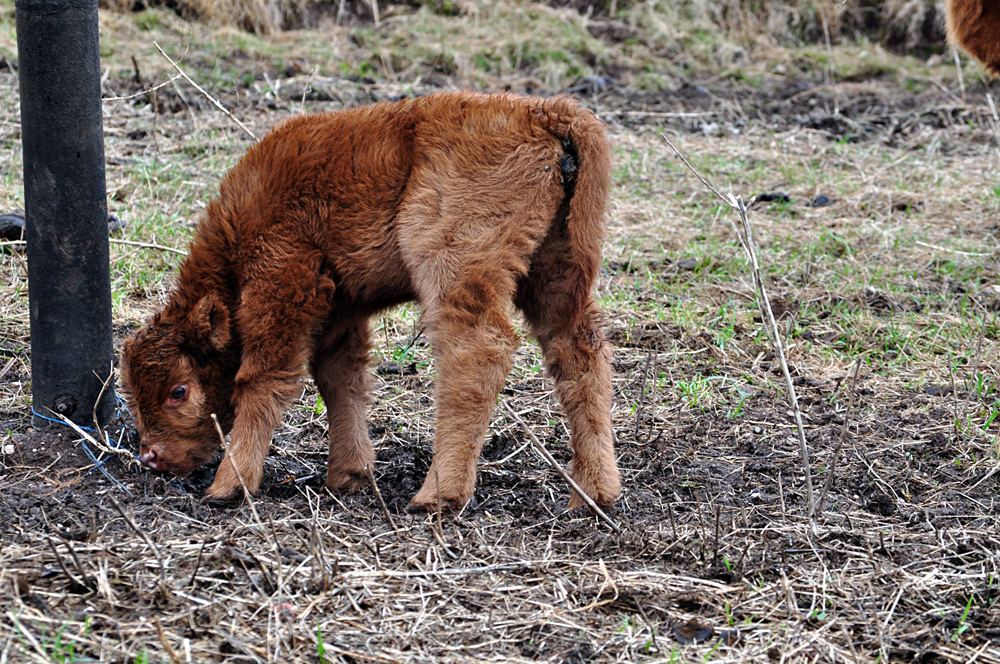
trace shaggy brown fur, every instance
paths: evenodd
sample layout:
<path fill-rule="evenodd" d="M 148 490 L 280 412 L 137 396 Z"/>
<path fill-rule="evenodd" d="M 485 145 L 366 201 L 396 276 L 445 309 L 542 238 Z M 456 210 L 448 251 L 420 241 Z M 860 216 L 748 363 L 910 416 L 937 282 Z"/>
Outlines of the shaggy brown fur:
<path fill-rule="evenodd" d="M 949 41 L 962 48 L 982 63 L 991 74 L 1000 76 L 1000 0 L 946 0 L 946 19 Z"/>
<path fill-rule="evenodd" d="M 521 310 L 540 346 L 571 426 L 574 478 L 601 506 L 613 503 L 620 491 L 610 419 L 611 397 L 610 348 L 600 328 L 600 313 L 591 292 L 599 265 L 610 171 L 609 148 L 602 123 L 569 98 L 539 99 L 452 92 L 289 120 L 252 148 L 222 181 L 220 196 L 209 205 L 166 308 L 124 345 L 121 368 L 141 436 L 142 458 L 152 467 L 184 475 L 210 458 L 221 444 L 209 414 L 216 413 L 232 441 L 206 497 L 220 501 L 242 495 L 234 464 L 251 493 L 259 489 L 265 457 L 283 410 L 300 392 L 299 382 L 307 363 L 328 409 L 330 444 L 327 486 L 356 489 L 375 459 L 364 416 L 370 395 L 368 317 L 404 300 L 419 299 L 437 362 L 435 451 L 429 472 L 411 508 L 462 507 L 473 494 L 478 458 L 495 402 L 509 371 L 518 339 L 509 318 L 512 303 Z M 570 507 L 583 503 L 573 494 Z"/>

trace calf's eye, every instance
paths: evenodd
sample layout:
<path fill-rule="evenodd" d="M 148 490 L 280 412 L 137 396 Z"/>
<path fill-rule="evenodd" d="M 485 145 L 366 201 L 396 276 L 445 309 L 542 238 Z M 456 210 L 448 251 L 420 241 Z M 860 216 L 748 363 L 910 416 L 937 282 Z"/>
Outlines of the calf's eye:
<path fill-rule="evenodd" d="M 171 400 L 175 401 L 179 401 L 185 398 L 187 394 L 187 386 L 183 383 L 172 388 L 169 395 Z"/>

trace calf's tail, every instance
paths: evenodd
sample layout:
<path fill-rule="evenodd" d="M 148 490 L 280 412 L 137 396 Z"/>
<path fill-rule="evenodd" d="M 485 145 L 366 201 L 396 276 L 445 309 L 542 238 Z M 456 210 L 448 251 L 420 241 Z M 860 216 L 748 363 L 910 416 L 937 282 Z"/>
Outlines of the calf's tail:
<path fill-rule="evenodd" d="M 543 126 L 563 142 L 564 153 L 560 164 L 569 201 L 566 224 L 575 271 L 572 288 L 574 318 L 582 314 L 589 298 L 601 264 L 601 250 L 605 229 L 606 204 L 611 177 L 610 148 L 604 124 L 593 114 L 568 97 L 558 97 L 542 104 L 540 110 Z"/>

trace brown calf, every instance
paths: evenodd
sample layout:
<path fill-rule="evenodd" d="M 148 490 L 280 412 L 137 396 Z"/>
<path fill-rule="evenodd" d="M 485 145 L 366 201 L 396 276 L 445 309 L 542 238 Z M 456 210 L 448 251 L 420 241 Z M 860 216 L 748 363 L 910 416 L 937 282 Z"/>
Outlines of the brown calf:
<path fill-rule="evenodd" d="M 429 473 L 410 506 L 420 510 L 462 507 L 473 494 L 478 458 L 494 405 L 510 368 L 518 339 L 508 315 L 516 304 L 540 344 L 570 424 L 574 479 L 599 505 L 613 504 L 620 491 L 610 418 L 611 398 L 610 348 L 600 328 L 600 313 L 591 292 L 599 266 L 609 174 L 609 147 L 602 123 L 568 97 L 546 100 L 465 93 L 443 93 L 287 121 L 248 152 L 223 180 L 219 197 L 209 204 L 167 306 L 123 346 L 122 375 L 141 437 L 141 458 L 151 467 L 184 475 L 210 458 L 221 444 L 209 414 L 215 413 L 232 440 L 205 498 L 223 501 L 242 494 L 234 464 L 251 493 L 258 490 L 271 437 L 285 407 L 295 398 L 307 363 L 328 409 L 330 445 L 326 485 L 334 489 L 356 489 L 375 460 L 365 421 L 370 394 L 368 318 L 376 312 L 406 300 L 419 299 L 437 363 L 435 451 Z M 583 504 L 574 493 L 569 506 Z"/>
<path fill-rule="evenodd" d="M 984 65 L 989 73 L 1000 76 L 1000 0 L 946 0 L 946 20 L 948 36 L 951 43 L 961 47 Z"/>

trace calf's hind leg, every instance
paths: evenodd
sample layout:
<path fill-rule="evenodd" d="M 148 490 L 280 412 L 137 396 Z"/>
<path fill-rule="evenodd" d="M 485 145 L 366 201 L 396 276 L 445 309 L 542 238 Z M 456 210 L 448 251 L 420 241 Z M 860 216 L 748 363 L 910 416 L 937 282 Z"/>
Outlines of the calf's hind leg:
<path fill-rule="evenodd" d="M 620 478 L 615 456 L 610 415 L 612 400 L 611 348 L 601 329 L 601 313 L 595 300 L 590 296 L 580 309 L 576 311 L 571 290 L 576 267 L 567 260 L 570 249 L 550 236 L 537 253 L 529 276 L 520 283 L 517 301 L 542 349 L 548 374 L 554 379 L 556 394 L 570 422 L 573 478 L 599 506 L 611 506 L 620 493 Z M 574 490 L 568 508 L 584 505 L 582 498 Z"/>
<path fill-rule="evenodd" d="M 471 497 L 475 488 L 477 462 L 497 397 L 512 366 L 513 353 L 518 343 L 518 338 L 508 318 L 507 309 L 512 299 L 513 283 L 509 275 L 491 275 L 471 270 L 464 272 L 461 280 L 437 301 L 425 303 L 425 313 L 437 363 L 435 448 L 432 463 L 421 489 L 409 504 L 410 511 L 432 511 L 439 505 L 446 509 L 460 509 Z"/>
<path fill-rule="evenodd" d="M 326 331 L 318 343 L 311 366 L 312 373 L 320 393 L 326 405 L 329 429 L 329 452 L 326 485 L 332 489 L 357 490 L 367 483 L 366 470 L 374 464 L 375 454 L 368 432 L 366 412 L 371 392 L 371 378 L 369 369 L 370 334 L 367 317 L 342 324 L 337 324 Z"/>
<path fill-rule="evenodd" d="M 410 503 L 410 509 L 461 508 L 474 493 L 477 462 L 496 400 L 513 363 L 513 353 L 519 341 L 508 315 L 513 306 L 517 278 L 528 273 L 530 259 L 550 227 L 567 193 L 556 172 L 564 150 L 555 136 L 521 133 L 503 136 L 485 128 L 504 124 L 491 122 L 462 130 L 463 142 L 452 154 L 446 141 L 427 157 L 434 166 L 412 171 L 409 191 L 415 192 L 399 218 L 402 245 L 424 313 L 437 364 L 435 449 L 431 467 L 419 492 Z"/>

